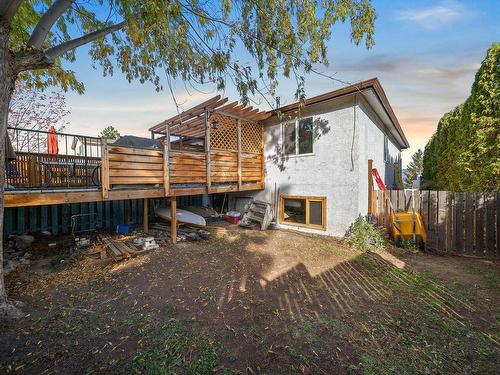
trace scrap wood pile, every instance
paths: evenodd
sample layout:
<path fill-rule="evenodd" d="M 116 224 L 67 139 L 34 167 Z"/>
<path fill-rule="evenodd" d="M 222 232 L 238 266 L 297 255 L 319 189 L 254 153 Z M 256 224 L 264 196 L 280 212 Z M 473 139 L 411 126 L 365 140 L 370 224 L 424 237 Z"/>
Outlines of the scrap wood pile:
<path fill-rule="evenodd" d="M 210 232 L 204 229 L 199 228 L 191 226 L 186 225 L 184 226 L 180 226 L 177 230 L 177 241 L 195 241 L 210 238 Z M 164 223 L 155 223 L 152 225 L 152 229 L 158 231 L 157 237 L 165 236 L 171 239 L 171 225 Z"/>
<path fill-rule="evenodd" d="M 123 238 L 117 238 L 108 234 L 99 234 L 97 238 L 98 240 L 96 245 L 94 248 L 87 252 L 87 255 L 100 254 L 101 259 L 105 259 L 110 258 L 116 261 L 133 257 L 146 253 L 159 247 L 154 238 L 155 237 L 132 237 L 128 236 Z"/>

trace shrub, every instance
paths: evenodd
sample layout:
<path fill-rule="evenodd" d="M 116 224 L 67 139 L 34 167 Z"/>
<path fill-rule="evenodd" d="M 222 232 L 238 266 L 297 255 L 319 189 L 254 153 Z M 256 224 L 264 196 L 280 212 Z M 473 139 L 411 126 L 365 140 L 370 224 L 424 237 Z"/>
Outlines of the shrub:
<path fill-rule="evenodd" d="M 346 233 L 345 237 L 348 244 L 358 250 L 364 251 L 375 250 L 373 251 L 381 250 L 385 245 L 385 240 L 380 231 L 363 216 L 359 215 L 357 219 L 351 225 Z"/>

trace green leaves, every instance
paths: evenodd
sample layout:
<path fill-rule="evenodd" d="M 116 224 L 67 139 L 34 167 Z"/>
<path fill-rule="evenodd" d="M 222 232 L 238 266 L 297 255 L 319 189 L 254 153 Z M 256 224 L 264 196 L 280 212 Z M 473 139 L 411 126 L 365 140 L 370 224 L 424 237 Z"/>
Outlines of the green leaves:
<path fill-rule="evenodd" d="M 457 191 L 500 191 L 500 69 L 500 43 L 494 43 L 489 49 L 486 57 L 476 75 L 470 95 L 466 102 L 443 116 L 438 125 L 437 131 L 428 143 L 425 149 L 423 178 L 426 188 Z"/>
<path fill-rule="evenodd" d="M 333 25 L 339 22 L 350 22 L 352 42 L 359 45 L 364 39 L 366 47 L 371 47 L 373 43 L 375 12 L 369 0 L 310 0 L 294 1 L 272 0 L 221 0 L 214 2 L 203 2 L 196 0 L 113 0 L 115 1 L 76 2 L 59 18 L 49 34 L 44 45 L 45 49 L 104 28 L 126 21 L 126 27 L 102 38 L 91 41 L 90 56 L 93 62 L 100 65 L 104 74 L 113 74 L 118 67 L 129 80 L 136 79 L 142 82 L 151 81 L 159 91 L 162 87 L 163 78 L 179 78 L 197 83 L 214 82 L 220 89 L 229 78 L 236 86 L 245 104 L 250 96 L 259 92 L 257 78 L 265 84 L 266 94 L 273 95 L 279 80 L 280 71 L 285 77 L 294 76 L 297 81 L 297 96 L 303 96 L 303 75 L 312 70 L 315 64 L 328 64 L 327 53 Z M 54 2 L 46 0 L 30 0 L 23 3 L 12 23 L 9 48 L 13 51 L 27 50 L 26 43 L 41 17 Z M 65 88 L 84 89 L 71 72 L 65 71 L 59 63 L 58 74 L 25 72 L 21 77 L 29 83 L 33 82 L 58 83 Z M 75 61 L 74 50 L 61 56 L 62 60 Z M 48 75 L 42 80 L 40 75 Z"/>

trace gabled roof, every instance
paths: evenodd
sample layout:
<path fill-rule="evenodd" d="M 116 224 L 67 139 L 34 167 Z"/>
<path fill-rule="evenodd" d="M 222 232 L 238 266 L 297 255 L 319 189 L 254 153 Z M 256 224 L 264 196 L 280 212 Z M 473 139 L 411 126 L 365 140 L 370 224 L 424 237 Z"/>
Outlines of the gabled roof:
<path fill-rule="evenodd" d="M 365 93 L 372 91 L 378 100 L 390 121 L 392 126 L 396 131 L 399 136 L 399 143 L 402 148 L 409 148 L 409 143 L 393 110 L 381 85 L 377 78 L 373 78 L 346 87 L 313 97 L 309 98 L 305 100 L 305 107 L 314 105 L 334 99 L 357 93 Z M 288 112 L 294 111 L 299 109 L 301 103 L 297 102 L 292 104 L 281 107 L 277 110 L 269 111 L 270 115 L 278 115 L 278 113 L 284 114 Z"/>

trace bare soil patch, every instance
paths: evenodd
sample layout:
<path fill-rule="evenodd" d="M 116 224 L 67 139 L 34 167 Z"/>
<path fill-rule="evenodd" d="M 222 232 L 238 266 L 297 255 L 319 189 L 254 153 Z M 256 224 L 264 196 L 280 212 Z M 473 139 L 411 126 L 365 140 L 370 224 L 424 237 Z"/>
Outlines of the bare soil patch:
<path fill-rule="evenodd" d="M 499 317 L 498 264 L 424 255 L 409 255 L 385 252 L 379 254 L 358 252 L 333 239 L 280 231 L 253 231 L 234 228 L 216 233 L 211 240 L 173 245 L 163 244 L 159 250 L 130 260 L 107 265 L 95 259 L 84 258 L 56 264 L 49 272 L 30 273 L 29 267 L 8 278 L 10 295 L 26 303 L 24 309 L 29 315 L 21 321 L 1 323 L 2 343 L 0 350 L 0 373 L 59 373 L 159 374 L 164 373 L 197 374 L 207 373 L 276 374 L 302 373 L 309 374 L 362 373 L 372 374 L 403 373 L 496 373 L 499 361 Z"/>

